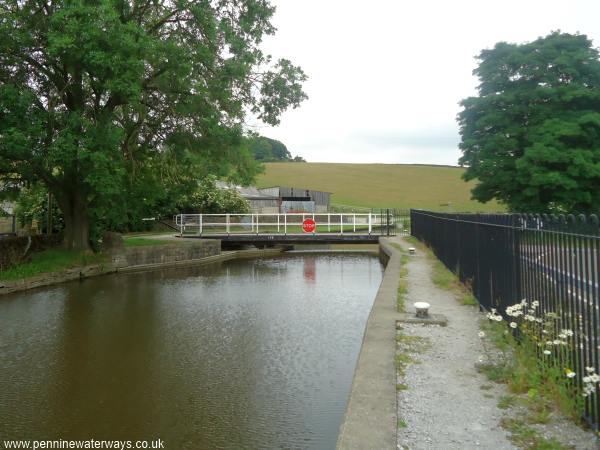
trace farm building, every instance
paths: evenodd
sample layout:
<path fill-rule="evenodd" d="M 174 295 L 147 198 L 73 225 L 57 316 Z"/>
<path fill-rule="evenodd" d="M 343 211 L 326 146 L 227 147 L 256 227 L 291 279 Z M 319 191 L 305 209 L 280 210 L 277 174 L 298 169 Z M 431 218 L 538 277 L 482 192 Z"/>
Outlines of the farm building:
<path fill-rule="evenodd" d="M 331 192 L 318 191 L 309 189 L 294 187 L 273 186 L 265 188 L 257 189 L 263 194 L 276 197 L 280 200 L 280 212 L 312 212 L 321 213 L 328 212 Z"/>
<path fill-rule="evenodd" d="M 265 188 L 245 187 L 232 185 L 222 181 L 217 181 L 217 187 L 221 189 L 236 189 L 250 204 L 250 208 L 253 213 L 263 213 L 272 214 L 277 213 L 310 212 L 321 213 L 328 212 L 331 193 L 302 188 L 277 186 Z"/>
<path fill-rule="evenodd" d="M 221 181 L 217 181 L 216 186 L 221 189 L 236 189 L 240 195 L 249 202 L 251 211 L 253 213 L 264 213 L 273 214 L 279 212 L 279 206 L 280 202 L 278 197 L 262 193 L 255 187 L 246 187 L 234 185 Z"/>

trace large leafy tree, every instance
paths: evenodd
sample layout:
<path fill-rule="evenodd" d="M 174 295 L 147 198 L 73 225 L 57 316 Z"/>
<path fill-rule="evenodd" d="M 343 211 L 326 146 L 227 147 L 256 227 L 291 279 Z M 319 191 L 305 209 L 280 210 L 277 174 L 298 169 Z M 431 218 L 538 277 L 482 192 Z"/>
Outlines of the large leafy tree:
<path fill-rule="evenodd" d="M 275 32 L 270 22 L 274 9 L 267 0 L 0 0 L 0 175 L 6 184 L 43 182 L 56 199 L 64 216 L 66 245 L 70 248 L 88 249 L 91 221 L 115 219 L 140 203 L 164 201 L 164 184 L 183 182 L 193 185 L 194 174 L 236 172 L 242 177 L 248 176 L 247 157 L 239 154 L 245 115 L 252 114 L 268 124 L 277 124 L 281 113 L 288 107 L 296 107 L 305 97 L 301 85 L 306 76 L 288 60 L 273 61 L 259 49 L 262 37 Z"/>
<path fill-rule="evenodd" d="M 292 157 L 286 146 L 280 141 L 261 136 L 256 136 L 249 139 L 248 142 L 249 148 L 257 161 L 267 162 L 276 161 L 288 161 L 292 160 Z"/>
<path fill-rule="evenodd" d="M 522 45 L 499 43 L 492 49 L 482 51 L 479 57 L 479 67 L 473 72 L 480 78 L 479 95 L 462 101 L 463 110 L 458 117 L 462 139 L 460 146 L 463 153 L 460 164 L 468 166 L 463 178 L 479 180 L 473 191 L 473 198 L 484 202 L 495 198 L 506 204 L 511 210 L 534 211 L 571 211 L 584 212 L 597 211 L 600 204 L 600 62 L 598 52 L 586 36 L 554 32 L 547 36 Z"/>
<path fill-rule="evenodd" d="M 306 162 L 305 159 L 299 156 L 293 157 L 285 145 L 280 141 L 266 137 L 260 136 L 253 136 L 247 140 L 249 152 L 254 156 L 256 161 L 265 162 L 275 162 L 279 161 L 292 162 Z"/>

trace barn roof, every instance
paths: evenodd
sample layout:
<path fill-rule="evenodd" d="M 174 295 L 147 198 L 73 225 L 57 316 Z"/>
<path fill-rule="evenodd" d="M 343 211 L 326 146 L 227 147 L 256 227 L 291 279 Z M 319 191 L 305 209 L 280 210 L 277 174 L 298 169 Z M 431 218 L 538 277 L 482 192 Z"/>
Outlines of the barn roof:
<path fill-rule="evenodd" d="M 319 192 L 333 194 L 333 192 L 327 191 L 323 191 L 314 189 L 297 187 L 284 186 L 280 185 L 275 185 L 277 186 L 270 186 L 259 188 L 259 190 L 265 189 L 280 188 L 286 188 L 296 190 L 302 190 L 306 191 L 307 190 L 315 192 Z"/>
<path fill-rule="evenodd" d="M 240 195 L 246 199 L 251 200 L 278 200 L 278 196 L 267 195 L 259 191 L 256 187 L 250 186 L 241 186 L 228 183 L 224 181 L 217 181 L 216 186 L 220 189 L 234 189 L 239 192 Z"/>

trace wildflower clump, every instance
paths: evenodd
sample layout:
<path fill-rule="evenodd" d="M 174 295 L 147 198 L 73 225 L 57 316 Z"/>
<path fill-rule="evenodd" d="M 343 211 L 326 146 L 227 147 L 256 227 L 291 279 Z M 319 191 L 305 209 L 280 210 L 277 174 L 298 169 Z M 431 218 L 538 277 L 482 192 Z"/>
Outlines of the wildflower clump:
<path fill-rule="evenodd" d="M 503 319 L 501 315 L 497 314 L 497 310 L 494 308 L 492 308 L 490 313 L 487 314 L 487 318 L 490 320 L 494 321 L 501 322 Z"/>
<path fill-rule="evenodd" d="M 587 397 L 596 392 L 597 390 L 598 383 L 600 383 L 600 375 L 597 374 L 594 367 L 586 367 L 586 371 L 587 375 L 582 378 L 583 384 L 584 382 L 583 389 L 583 396 Z"/>
<path fill-rule="evenodd" d="M 543 391 L 554 393 L 562 397 L 557 403 L 569 404 L 567 409 L 580 417 L 586 407 L 583 399 L 597 394 L 600 387 L 600 375 L 593 366 L 582 367 L 581 350 L 584 348 L 582 342 L 590 342 L 581 326 L 576 329 L 565 328 L 564 324 L 575 323 L 568 311 L 541 311 L 539 301 L 523 299 L 520 303 L 506 307 L 504 316 L 494 308 L 486 316 L 491 322 L 490 326 L 503 328 L 503 333 L 510 345 L 508 368 L 504 372 L 509 374 L 506 381 L 514 392 Z M 580 377 L 580 382 L 575 378 Z"/>

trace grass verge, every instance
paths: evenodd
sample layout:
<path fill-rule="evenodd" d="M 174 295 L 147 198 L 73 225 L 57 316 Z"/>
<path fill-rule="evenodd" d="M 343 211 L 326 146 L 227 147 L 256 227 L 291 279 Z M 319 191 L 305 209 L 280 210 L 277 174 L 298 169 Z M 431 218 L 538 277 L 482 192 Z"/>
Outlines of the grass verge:
<path fill-rule="evenodd" d="M 406 312 L 406 296 L 408 292 L 408 283 L 407 279 L 408 273 L 408 269 L 406 266 L 408 263 L 409 259 L 407 255 L 401 255 L 401 267 L 399 277 L 399 281 L 397 295 L 397 312 Z"/>
<path fill-rule="evenodd" d="M 406 236 L 404 239 L 408 242 L 412 244 L 415 248 L 422 252 L 426 253 L 430 251 L 427 246 L 417 239 L 416 237 L 412 236 Z"/>
<path fill-rule="evenodd" d="M 565 446 L 557 440 L 552 438 L 548 439 L 542 436 L 538 431 L 522 422 L 521 420 L 517 419 L 503 418 L 501 421 L 501 426 L 505 429 L 510 432 L 510 441 L 517 446 L 523 449 L 532 450 L 568 450 L 573 449 L 576 447 L 569 446 Z"/>
<path fill-rule="evenodd" d="M 42 273 L 53 272 L 75 267 L 101 263 L 106 262 L 107 257 L 101 254 L 85 253 L 67 250 L 57 249 L 50 249 L 33 254 L 30 260 L 26 262 L 13 267 L 5 271 L 0 272 L 0 279 L 8 281 L 32 277 Z"/>
<path fill-rule="evenodd" d="M 140 237 L 124 237 L 123 242 L 125 247 L 151 246 L 156 245 L 162 245 L 178 243 L 178 241 L 172 240 L 164 240 L 148 238 Z"/>
<path fill-rule="evenodd" d="M 457 296 L 459 303 L 469 306 L 480 306 L 472 292 L 469 283 L 463 284 L 456 275 L 445 266 L 433 253 L 428 247 L 413 236 L 405 238 L 420 251 L 426 254 L 433 261 L 432 276 L 431 274 L 432 282 L 439 288 L 445 290 L 454 292 Z"/>
<path fill-rule="evenodd" d="M 491 381 L 506 384 L 510 394 L 499 398 L 498 407 L 506 410 L 516 408 L 515 412 L 501 421 L 501 426 L 511 433 L 510 439 L 517 446 L 524 449 L 539 449 L 558 450 L 574 448 L 564 445 L 556 439 L 547 439 L 530 425 L 548 423 L 557 412 L 569 418 L 579 425 L 584 426 L 581 417 L 581 396 L 575 393 L 573 384 L 565 376 L 564 371 L 540 358 L 538 345 L 528 339 L 524 333 L 518 342 L 509 331 L 505 322 L 490 321 L 482 324 L 481 329 L 485 333 L 484 348 L 489 341 L 499 352 L 493 362 L 480 366 L 479 370 Z"/>
<path fill-rule="evenodd" d="M 504 322 L 484 322 L 481 327 L 488 340 L 501 352 L 501 356 L 491 363 L 480 366 L 480 372 L 486 375 L 489 380 L 506 384 L 510 392 L 518 396 L 509 402 L 522 404 L 528 410 L 526 420 L 531 423 L 546 423 L 553 410 L 557 410 L 565 416 L 582 425 L 581 418 L 582 397 L 574 392 L 572 384 L 559 367 L 546 363 L 538 354 L 538 346 L 524 337 L 518 342 L 508 330 Z"/>
<path fill-rule="evenodd" d="M 401 266 L 399 276 L 399 281 L 397 293 L 397 312 L 406 312 L 406 306 L 405 301 L 408 290 L 408 284 L 407 280 L 408 272 L 407 264 L 409 263 L 410 259 L 407 253 L 399 244 L 395 243 L 390 244 L 395 248 L 401 253 L 401 257 L 400 262 Z"/>

